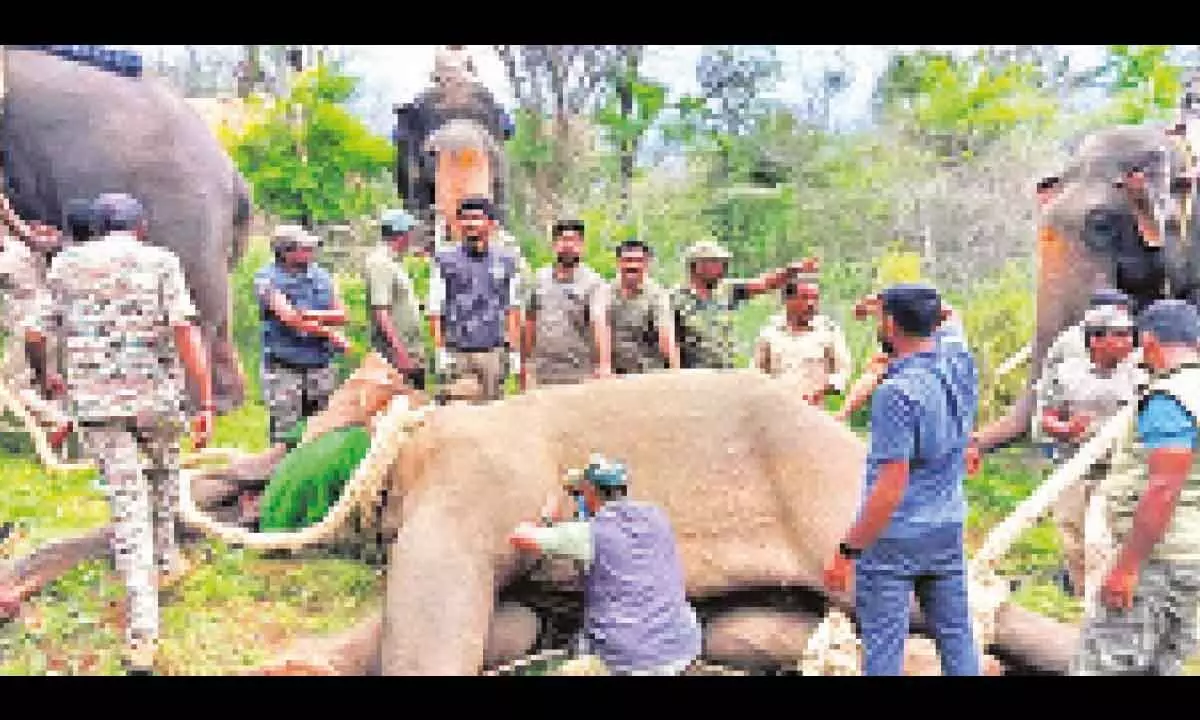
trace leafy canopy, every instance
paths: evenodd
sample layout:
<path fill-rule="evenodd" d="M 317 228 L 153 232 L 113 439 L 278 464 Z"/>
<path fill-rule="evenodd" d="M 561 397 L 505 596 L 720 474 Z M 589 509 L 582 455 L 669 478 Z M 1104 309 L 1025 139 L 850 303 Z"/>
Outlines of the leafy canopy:
<path fill-rule="evenodd" d="M 275 216 L 299 219 L 306 216 L 315 224 L 343 221 L 374 212 L 380 199 L 378 187 L 395 161 L 395 149 L 390 141 L 374 134 L 343 106 L 355 94 L 359 79 L 340 73 L 336 68 L 322 65 L 300 75 L 287 98 L 264 105 L 257 98 L 247 101 L 258 106 L 257 120 L 250 123 L 240 135 L 227 139 L 233 159 L 252 186 L 258 206 Z"/>

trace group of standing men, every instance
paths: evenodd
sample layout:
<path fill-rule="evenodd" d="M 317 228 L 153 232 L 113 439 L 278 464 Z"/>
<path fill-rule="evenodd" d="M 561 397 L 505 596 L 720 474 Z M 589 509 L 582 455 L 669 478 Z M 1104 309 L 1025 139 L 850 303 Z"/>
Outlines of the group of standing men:
<path fill-rule="evenodd" d="M 467 388 L 457 396 L 487 402 L 503 398 L 505 381 L 515 375 L 521 390 L 609 377 L 683 368 L 733 368 L 736 362 L 733 313 L 742 302 L 767 292 L 780 291 L 787 311 L 765 327 L 755 348 L 755 365 L 766 372 L 795 379 L 816 404 L 830 392 L 843 390 L 851 362 L 842 331 L 818 311 L 819 293 L 815 262 L 799 262 L 749 280 L 727 279 L 731 254 L 714 242 L 698 242 L 687 249 L 688 282 L 672 292 L 655 283 L 649 273 L 654 251 L 643 240 L 629 239 L 616 246 L 617 278 L 610 283 L 582 261 L 586 239 L 583 222 L 563 219 L 551 228 L 554 262 L 531 273 L 514 244 L 498 226 L 493 205 L 485 198 L 465 198 L 456 210 L 462 241 L 436 250 L 431 258 L 428 295 L 422 300 L 402 259 L 412 248 L 415 220 L 402 210 L 384 212 L 380 245 L 367 255 L 364 270 L 372 347 L 404 374 L 412 386 L 424 388 L 429 372 L 445 387 Z M 264 391 L 271 416 L 271 441 L 282 443 L 298 420 L 321 410 L 333 388 L 332 351 L 347 344 L 337 329 L 346 319 L 331 276 L 311 259 L 317 239 L 294 227 L 276 232 L 276 261 L 256 274 L 255 288 L 264 310 Z"/>

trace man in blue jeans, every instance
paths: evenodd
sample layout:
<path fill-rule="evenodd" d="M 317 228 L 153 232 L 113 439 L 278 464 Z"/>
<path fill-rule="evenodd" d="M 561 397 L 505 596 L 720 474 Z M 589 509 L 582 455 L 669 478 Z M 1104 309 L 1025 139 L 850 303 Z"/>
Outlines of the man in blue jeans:
<path fill-rule="evenodd" d="M 939 328 L 943 302 L 934 288 L 909 284 L 893 286 L 880 294 L 879 341 L 891 359 L 884 379 L 873 395 L 864 500 L 856 520 L 826 568 L 825 583 L 833 591 L 844 591 L 855 559 L 855 599 L 867 675 L 901 675 L 913 591 L 917 597 L 934 636 L 944 675 L 979 675 L 979 658 L 973 636 L 968 605 L 963 529 L 967 510 L 962 482 L 966 473 L 966 449 L 976 416 L 978 375 L 975 360 L 950 323 Z"/>

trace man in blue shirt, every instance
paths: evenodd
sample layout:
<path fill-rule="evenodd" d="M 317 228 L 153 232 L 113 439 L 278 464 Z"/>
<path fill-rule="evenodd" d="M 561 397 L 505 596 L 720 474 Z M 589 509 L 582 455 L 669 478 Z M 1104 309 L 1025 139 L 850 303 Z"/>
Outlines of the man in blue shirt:
<path fill-rule="evenodd" d="M 1099 602 L 1088 610 L 1072 675 L 1177 675 L 1200 644 L 1197 625 L 1200 614 L 1200 467 L 1194 462 L 1200 414 L 1200 318 L 1195 307 L 1178 300 L 1162 300 L 1151 305 L 1139 319 L 1144 361 L 1154 376 L 1140 403 L 1137 421 L 1116 444 L 1111 471 L 1098 490 L 1105 503 L 1105 515 L 1118 551 L 1101 588 Z"/>
<path fill-rule="evenodd" d="M 915 591 L 935 639 L 944 675 L 979 675 L 979 657 L 973 636 L 968 605 L 963 530 L 967 511 L 963 483 L 966 472 L 966 448 L 979 403 L 977 366 L 965 343 L 952 341 L 955 324 L 943 325 L 941 336 L 935 335 L 944 311 L 938 292 L 929 286 L 904 284 L 891 287 L 880 295 L 879 342 L 891 359 L 883 381 L 873 394 L 864 499 L 858 517 L 826 568 L 826 584 L 833 591 L 845 590 L 854 559 L 856 607 L 868 675 L 901 675 L 905 642 L 909 632 L 910 597 Z"/>

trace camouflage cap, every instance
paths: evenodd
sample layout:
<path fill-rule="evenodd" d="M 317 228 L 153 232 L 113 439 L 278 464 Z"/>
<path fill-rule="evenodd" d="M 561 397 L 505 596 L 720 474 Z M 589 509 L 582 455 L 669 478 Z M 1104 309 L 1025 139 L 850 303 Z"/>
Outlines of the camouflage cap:
<path fill-rule="evenodd" d="M 599 455 L 593 455 L 584 473 L 584 478 L 597 488 L 625 487 L 628 482 L 628 473 L 623 463 L 611 462 Z"/>
<path fill-rule="evenodd" d="M 685 261 L 689 263 L 703 259 L 708 259 L 728 261 L 732 259 L 732 255 L 725 247 L 713 240 L 701 240 L 690 245 L 686 250 L 684 256 Z"/>

